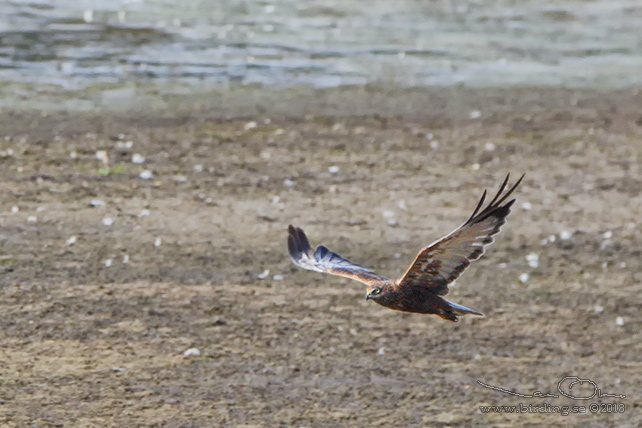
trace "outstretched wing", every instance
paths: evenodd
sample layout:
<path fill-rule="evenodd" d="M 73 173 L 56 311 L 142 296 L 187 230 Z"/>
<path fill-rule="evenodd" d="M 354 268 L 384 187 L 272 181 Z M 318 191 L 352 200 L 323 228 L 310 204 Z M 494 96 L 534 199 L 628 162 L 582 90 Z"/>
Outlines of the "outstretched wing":
<path fill-rule="evenodd" d="M 390 279 L 376 274 L 372 271 L 355 264 L 333 252 L 329 250 L 324 246 L 320 246 L 313 250 L 305 234 L 302 229 L 290 225 L 288 229 L 288 246 L 290 255 L 294 264 L 302 268 L 315 271 L 349 278 L 370 285 L 383 280 L 388 280 Z"/>
<path fill-rule="evenodd" d="M 501 228 L 505 223 L 515 199 L 503 203 L 523 180 L 524 174 L 511 189 L 502 195 L 507 185 L 510 175 L 508 174 L 496 195 L 486 208 L 480 211 L 484 203 L 487 194 L 485 190 L 471 217 L 460 227 L 445 237 L 428 246 L 421 250 L 413 263 L 401 279 L 396 282 L 401 287 L 426 287 L 436 294 L 445 296 L 448 292 L 448 284 L 456 280 L 471 263 L 481 257 L 485 250 L 485 246 L 492 244 L 494 240 L 493 236 L 499 233 Z"/>

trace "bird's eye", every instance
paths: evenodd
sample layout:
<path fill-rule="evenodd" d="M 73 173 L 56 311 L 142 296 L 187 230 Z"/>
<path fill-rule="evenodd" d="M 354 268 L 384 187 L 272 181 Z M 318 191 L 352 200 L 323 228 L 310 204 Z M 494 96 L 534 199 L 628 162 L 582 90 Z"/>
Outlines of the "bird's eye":
<path fill-rule="evenodd" d="M 372 291 L 371 295 L 375 296 L 380 294 L 382 291 L 382 289 L 381 288 L 377 288 Z"/>

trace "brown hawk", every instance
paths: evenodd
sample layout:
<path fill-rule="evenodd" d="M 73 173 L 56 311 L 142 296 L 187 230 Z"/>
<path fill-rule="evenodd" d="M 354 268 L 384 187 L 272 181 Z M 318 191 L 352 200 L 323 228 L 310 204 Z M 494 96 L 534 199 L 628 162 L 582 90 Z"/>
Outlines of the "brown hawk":
<path fill-rule="evenodd" d="M 505 223 L 515 199 L 505 202 L 522 181 L 524 175 L 504 194 L 510 175 L 508 174 L 496 195 L 486 207 L 482 209 L 487 194 L 485 190 L 478 204 L 470 218 L 461 226 L 453 232 L 421 250 L 404 275 L 396 280 L 379 275 L 346 259 L 322 246 L 313 250 L 303 230 L 289 225 L 288 247 L 290 255 L 294 264 L 305 269 L 346 277 L 364 283 L 368 286 L 366 298 L 388 308 L 401 311 L 428 314 L 435 314 L 450 321 L 457 322 L 460 315 L 472 314 L 482 316 L 483 314 L 458 304 L 449 301 L 442 297 L 448 293 L 448 285 L 455 281 L 472 262 L 480 258 L 486 247 L 494 242 L 493 236 L 499 233 L 501 228 Z"/>

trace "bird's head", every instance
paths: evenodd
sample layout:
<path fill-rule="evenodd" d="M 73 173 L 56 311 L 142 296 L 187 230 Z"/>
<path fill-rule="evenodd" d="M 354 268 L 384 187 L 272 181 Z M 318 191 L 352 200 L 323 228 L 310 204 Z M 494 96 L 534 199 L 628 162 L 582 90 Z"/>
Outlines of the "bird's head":
<path fill-rule="evenodd" d="M 369 286 L 367 290 L 366 296 L 366 300 L 368 300 L 372 299 L 377 300 L 384 294 L 385 288 L 382 286 Z"/>

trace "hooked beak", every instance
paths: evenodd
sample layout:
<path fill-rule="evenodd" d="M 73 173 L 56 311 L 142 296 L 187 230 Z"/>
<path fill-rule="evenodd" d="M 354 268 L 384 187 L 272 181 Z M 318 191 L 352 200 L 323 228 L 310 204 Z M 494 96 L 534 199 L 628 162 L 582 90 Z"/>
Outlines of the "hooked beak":
<path fill-rule="evenodd" d="M 372 297 L 371 295 L 367 294 L 365 298 L 366 300 L 366 301 L 371 299 Z"/>

